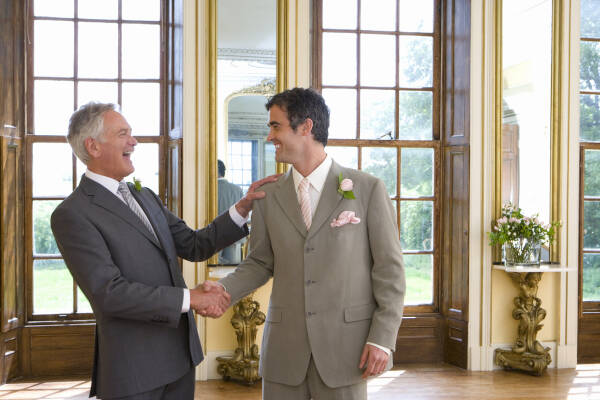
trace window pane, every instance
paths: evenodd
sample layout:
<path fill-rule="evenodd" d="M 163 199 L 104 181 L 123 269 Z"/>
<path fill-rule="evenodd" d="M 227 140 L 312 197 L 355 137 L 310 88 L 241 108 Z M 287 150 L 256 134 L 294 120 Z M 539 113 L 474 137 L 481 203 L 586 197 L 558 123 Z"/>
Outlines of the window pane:
<path fill-rule="evenodd" d="M 431 304 L 433 301 L 433 255 L 409 255 L 405 254 L 403 257 L 405 263 L 406 285 L 405 305 Z"/>
<path fill-rule="evenodd" d="M 118 104 L 118 87 L 116 82 L 86 82 L 79 81 L 77 94 L 78 96 L 78 107 L 91 101 Z"/>
<path fill-rule="evenodd" d="M 580 95 L 580 139 L 583 141 L 600 141 L 600 95 Z"/>
<path fill-rule="evenodd" d="M 135 170 L 132 174 L 125 178 L 126 181 L 133 181 L 133 177 L 141 181 L 142 186 L 148 187 L 156 193 L 159 194 L 159 146 L 155 143 L 139 143 L 135 146 L 135 150 L 131 157 Z"/>
<path fill-rule="evenodd" d="M 597 0 L 581 0 L 581 37 L 598 38 L 600 37 L 600 26 L 597 21 L 600 21 L 600 2 Z"/>
<path fill-rule="evenodd" d="M 339 164 L 344 167 L 358 169 L 358 148 L 354 147 L 345 147 L 331 146 L 327 146 L 325 150 L 328 155 Z"/>
<path fill-rule="evenodd" d="M 584 221 L 583 225 L 584 243 L 583 242 L 584 249 L 600 249 L 600 202 L 584 201 Z"/>
<path fill-rule="evenodd" d="M 433 83 L 433 39 L 428 37 L 423 37 L 401 36 L 399 40 L 400 72 L 400 87 L 432 87 Z"/>
<path fill-rule="evenodd" d="M 585 150 L 584 182 L 584 196 L 595 196 L 600 197 L 600 151 L 596 150 Z"/>
<path fill-rule="evenodd" d="M 89 301 L 85 295 L 78 286 L 77 291 L 77 309 L 78 313 L 92 313 L 93 311 L 89 302 Z"/>
<path fill-rule="evenodd" d="M 157 25 L 133 24 L 122 24 L 122 55 L 123 59 L 122 72 L 124 78 L 155 79 L 159 79 L 160 75 L 159 61 L 160 59 L 160 27 Z"/>
<path fill-rule="evenodd" d="M 356 85 L 357 72 L 356 61 L 356 34 L 338 33 L 330 33 L 324 32 L 322 42 L 322 85 Z"/>
<path fill-rule="evenodd" d="M 323 89 L 322 94 L 326 103 L 330 110 L 330 116 L 329 139 L 352 139 L 356 138 L 356 123 L 357 97 L 356 90 L 352 89 Z"/>
<path fill-rule="evenodd" d="M 74 14 L 74 0 L 34 0 L 34 16 L 38 17 L 52 17 L 73 18 Z"/>
<path fill-rule="evenodd" d="M 159 126 L 160 107 L 159 96 L 159 90 L 160 88 L 158 83 L 123 83 L 122 88 L 122 106 L 123 114 L 131 126 L 134 135 L 138 136 L 147 135 L 159 135 L 160 131 Z"/>
<path fill-rule="evenodd" d="M 433 0 L 400 0 L 400 31 L 407 32 L 426 32 L 431 33 L 433 32 L 434 8 Z"/>
<path fill-rule="evenodd" d="M 413 250 L 424 251 L 433 250 L 433 201 L 401 201 L 401 231 L 400 235 L 401 245 L 403 250 Z"/>
<path fill-rule="evenodd" d="M 410 197 L 433 196 L 433 179 L 434 151 L 429 148 L 401 148 L 401 197 Z"/>
<path fill-rule="evenodd" d="M 600 301 L 600 254 L 583 254 L 583 301 Z"/>
<path fill-rule="evenodd" d="M 48 314 L 69 313 L 73 313 L 73 282 L 72 277 L 63 260 L 33 260 L 33 314 Z"/>
<path fill-rule="evenodd" d="M 394 127 L 395 93 L 393 90 L 361 90 L 360 95 L 361 108 L 360 113 L 360 135 L 361 139 L 394 139 L 395 134 Z"/>
<path fill-rule="evenodd" d="M 600 42 L 586 42 L 582 41 L 580 44 L 580 89 L 587 91 L 596 91 L 600 90 L 600 78 L 599 74 L 600 58 Z M 600 2 L 598 4 L 600 7 Z"/>
<path fill-rule="evenodd" d="M 72 151 L 69 144 L 65 143 L 33 143 L 32 172 L 32 192 L 34 197 L 41 196 L 68 196 L 72 191 Z"/>
<path fill-rule="evenodd" d="M 118 25 L 115 23 L 79 22 L 78 55 L 78 76 L 82 78 L 117 78 L 118 72 Z"/>
<path fill-rule="evenodd" d="M 95 19 L 112 19 L 114 20 L 118 18 L 118 0 L 105 0 L 101 1 L 95 0 L 78 0 L 78 18 Z"/>
<path fill-rule="evenodd" d="M 396 27 L 396 0 L 377 0 L 379 1 L 362 2 L 361 11 L 361 30 L 372 30 L 395 31 Z"/>
<path fill-rule="evenodd" d="M 433 97 L 431 92 L 401 91 L 399 95 L 399 139 L 404 140 L 432 140 L 432 107 Z"/>
<path fill-rule="evenodd" d="M 363 34 L 361 37 L 361 52 L 360 61 L 361 65 L 360 82 L 361 86 L 378 86 L 391 87 L 395 86 L 396 80 L 396 55 L 395 51 L 396 45 L 396 39 L 394 35 L 381 35 Z"/>
<path fill-rule="evenodd" d="M 370 147 L 362 149 L 362 170 L 371 174 L 379 178 L 384 182 L 388 192 L 391 197 L 395 197 L 397 193 L 397 148 L 380 148 Z"/>
<path fill-rule="evenodd" d="M 122 0 L 122 19 L 134 20 L 157 21 L 160 19 L 160 0 Z"/>
<path fill-rule="evenodd" d="M 74 77 L 74 29 L 73 22 L 37 20 L 34 23 L 34 76 L 49 77 Z"/>
<path fill-rule="evenodd" d="M 61 81 L 34 80 L 34 134 L 43 135 L 49 134 L 54 135 L 66 135 L 70 117 L 74 110 L 73 97 L 73 82 Z"/>
<path fill-rule="evenodd" d="M 323 8 L 323 28 L 328 29 L 356 29 L 357 25 L 357 0 L 323 0 L 322 6 Z"/>
<path fill-rule="evenodd" d="M 50 218 L 53 211 L 61 202 L 60 200 L 44 201 L 46 200 L 34 200 L 32 207 L 33 231 L 33 250 L 34 254 L 61 255 L 50 227 Z"/>

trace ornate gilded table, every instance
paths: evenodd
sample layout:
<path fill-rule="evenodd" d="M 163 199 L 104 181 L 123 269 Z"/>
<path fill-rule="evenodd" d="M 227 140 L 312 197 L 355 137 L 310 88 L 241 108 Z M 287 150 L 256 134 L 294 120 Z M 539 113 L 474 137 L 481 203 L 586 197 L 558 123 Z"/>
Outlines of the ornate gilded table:
<path fill-rule="evenodd" d="M 520 266 L 508 267 L 504 265 L 494 265 L 493 269 L 498 269 L 506 271 L 519 289 L 519 295 L 514 300 L 515 307 L 512 313 L 513 318 L 519 321 L 517 339 L 511 350 L 503 349 L 496 349 L 494 355 L 494 363 L 506 369 L 515 369 L 531 373 L 540 376 L 552 360 L 549 353 L 550 347 L 545 347 L 536 339 L 537 333 L 543 326 L 541 322 L 546 316 L 546 312 L 541 306 L 541 299 L 537 298 L 538 285 L 544 272 L 568 272 L 576 269 L 554 264 L 543 264 L 539 266 Z"/>

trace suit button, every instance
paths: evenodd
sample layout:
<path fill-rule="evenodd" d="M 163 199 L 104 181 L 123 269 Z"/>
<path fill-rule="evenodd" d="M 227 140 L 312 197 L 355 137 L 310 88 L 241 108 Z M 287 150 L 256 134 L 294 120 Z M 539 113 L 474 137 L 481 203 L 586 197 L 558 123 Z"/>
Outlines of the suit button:
<path fill-rule="evenodd" d="M 316 312 L 309 312 L 306 314 L 310 317 L 316 315 Z"/>
<path fill-rule="evenodd" d="M 307 280 L 306 283 L 307 287 L 308 286 L 313 282 L 311 280 Z"/>

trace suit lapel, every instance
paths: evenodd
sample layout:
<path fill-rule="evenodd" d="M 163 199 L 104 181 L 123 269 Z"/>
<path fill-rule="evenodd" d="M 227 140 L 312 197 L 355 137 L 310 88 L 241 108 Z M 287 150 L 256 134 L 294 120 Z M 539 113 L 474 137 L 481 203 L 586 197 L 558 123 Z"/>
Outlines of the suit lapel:
<path fill-rule="evenodd" d="M 117 198 L 117 196 L 111 193 L 106 188 L 84 176 L 83 176 L 80 184 L 82 188 L 87 194 L 92 196 L 92 202 L 97 205 L 118 216 L 137 230 L 160 249 L 160 245 L 155 239 L 142 222 L 124 202 Z"/>
<path fill-rule="evenodd" d="M 290 169 L 284 178 L 278 181 L 279 189 L 275 191 L 275 197 L 286 215 L 304 238 L 307 234 L 307 229 L 302 217 L 293 180 L 291 169 Z"/>
<path fill-rule="evenodd" d="M 342 196 L 337 191 L 338 186 L 339 184 L 338 177 L 341 171 L 340 166 L 334 161 L 333 161 L 323 187 L 322 191 L 314 217 L 313 216 L 311 227 L 308 233 L 308 238 L 311 238 L 330 217 L 333 212 L 342 200 Z"/>

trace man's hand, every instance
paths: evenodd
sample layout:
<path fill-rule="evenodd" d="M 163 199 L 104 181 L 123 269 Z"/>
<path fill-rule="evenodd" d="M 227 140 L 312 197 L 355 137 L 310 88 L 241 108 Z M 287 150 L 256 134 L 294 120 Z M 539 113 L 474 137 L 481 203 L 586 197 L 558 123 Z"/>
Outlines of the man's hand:
<path fill-rule="evenodd" d="M 363 379 L 380 374 L 384 371 L 388 361 L 389 355 L 384 351 L 376 347 L 369 344 L 365 344 L 361 357 L 360 361 L 359 368 L 362 369 L 366 366 L 362 376 Z"/>
<path fill-rule="evenodd" d="M 190 307 L 196 311 L 199 315 L 215 318 L 219 317 L 228 309 L 230 302 L 230 297 L 228 293 L 226 293 L 222 286 L 215 282 L 207 281 L 193 289 L 190 289 Z"/>
<path fill-rule="evenodd" d="M 265 193 L 261 191 L 256 191 L 259 187 L 267 183 L 275 182 L 283 174 L 275 174 L 252 183 L 244 197 L 238 201 L 235 205 L 237 211 L 242 217 L 246 218 L 252 209 L 252 202 L 255 200 L 260 199 L 265 197 Z"/>

